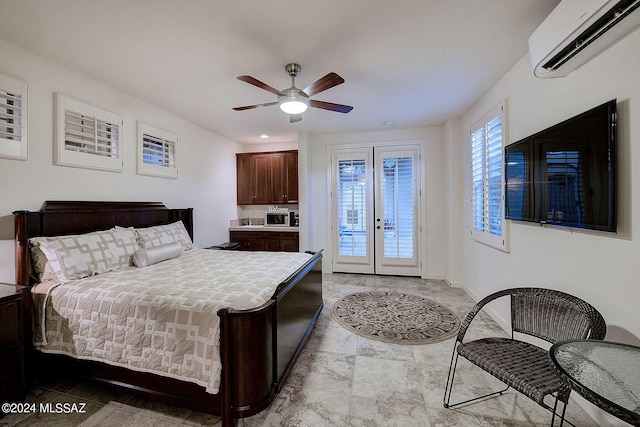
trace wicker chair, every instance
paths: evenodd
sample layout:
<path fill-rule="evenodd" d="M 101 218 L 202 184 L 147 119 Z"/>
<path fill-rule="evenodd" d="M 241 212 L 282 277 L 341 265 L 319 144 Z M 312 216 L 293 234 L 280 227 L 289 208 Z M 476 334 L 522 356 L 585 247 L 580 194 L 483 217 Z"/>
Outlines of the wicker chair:
<path fill-rule="evenodd" d="M 560 415 L 560 426 L 563 425 L 566 408 L 571 390 L 557 375 L 551 364 L 548 350 L 514 338 L 515 333 L 526 334 L 553 343 L 557 341 L 572 339 L 603 339 L 606 332 L 606 325 L 602 316 L 593 306 L 574 296 L 556 290 L 536 288 L 514 288 L 500 291 L 488 296 L 475 305 L 462 323 L 454 347 L 444 397 L 444 407 L 449 408 L 492 396 L 502 394 L 512 387 L 552 412 L 551 426 L 554 425 L 556 415 Z M 508 385 L 505 389 L 453 404 L 450 401 L 458 356 L 462 356 Z M 511 321 L 511 338 L 502 338 L 492 337 L 462 342 L 472 321 L 483 307 L 490 302 L 510 295 Z M 553 407 L 543 401 L 547 395 L 555 396 Z M 564 402 L 561 414 L 557 413 L 558 401 Z"/>

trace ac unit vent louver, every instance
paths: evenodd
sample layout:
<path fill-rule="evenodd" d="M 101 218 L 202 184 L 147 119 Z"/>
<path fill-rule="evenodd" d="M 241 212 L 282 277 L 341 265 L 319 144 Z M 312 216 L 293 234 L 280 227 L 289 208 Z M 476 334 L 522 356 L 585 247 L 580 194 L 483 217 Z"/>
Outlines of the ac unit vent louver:
<path fill-rule="evenodd" d="M 542 78 L 559 77 L 565 76 L 585 63 L 625 36 L 640 25 L 640 0 L 563 0 L 552 12 L 532 35 L 529 40 L 530 54 L 535 76 Z"/>

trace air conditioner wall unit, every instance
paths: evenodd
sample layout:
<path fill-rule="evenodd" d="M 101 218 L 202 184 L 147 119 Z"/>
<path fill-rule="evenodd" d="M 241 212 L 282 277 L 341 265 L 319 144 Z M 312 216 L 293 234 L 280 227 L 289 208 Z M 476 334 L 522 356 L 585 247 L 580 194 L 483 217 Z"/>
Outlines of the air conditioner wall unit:
<path fill-rule="evenodd" d="M 631 32 L 640 25 L 640 0 L 562 0 L 558 5 L 529 38 L 529 52 L 535 76 L 541 78 L 563 77 L 579 67 Z"/>

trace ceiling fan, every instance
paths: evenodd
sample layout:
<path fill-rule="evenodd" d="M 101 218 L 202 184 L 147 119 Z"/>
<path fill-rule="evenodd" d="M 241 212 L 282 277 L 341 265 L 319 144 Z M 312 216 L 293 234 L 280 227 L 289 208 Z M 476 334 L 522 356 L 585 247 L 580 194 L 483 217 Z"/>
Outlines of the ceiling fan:
<path fill-rule="evenodd" d="M 279 90 L 258 80 L 253 77 L 246 75 L 236 77 L 242 81 L 248 83 L 277 95 L 277 101 L 259 104 L 233 108 L 233 110 L 240 111 L 262 107 L 275 105 L 279 105 L 282 111 L 290 115 L 290 122 L 294 123 L 302 120 L 301 113 L 305 111 L 308 106 L 343 113 L 349 113 L 354 107 L 351 106 L 309 99 L 311 96 L 341 84 L 344 83 L 344 79 L 335 73 L 332 72 L 319 79 L 303 90 L 299 89 L 295 86 L 295 78 L 300 74 L 301 66 L 295 63 L 289 63 L 284 68 L 292 79 L 292 85 L 289 89 Z"/>

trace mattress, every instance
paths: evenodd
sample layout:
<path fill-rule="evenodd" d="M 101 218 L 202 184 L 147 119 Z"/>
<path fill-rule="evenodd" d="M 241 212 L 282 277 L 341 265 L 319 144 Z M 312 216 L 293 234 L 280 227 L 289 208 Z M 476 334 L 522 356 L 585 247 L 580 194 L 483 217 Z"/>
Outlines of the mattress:
<path fill-rule="evenodd" d="M 220 385 L 220 321 L 216 311 L 228 307 L 239 310 L 258 307 L 270 299 L 278 286 L 311 258 L 309 254 L 285 252 L 247 252 L 195 249 L 181 253 L 179 257 L 141 268 L 131 267 L 64 283 L 43 282 L 33 287 L 34 309 L 34 345 L 38 350 L 48 353 L 64 354 L 75 358 L 98 361 L 142 372 L 148 372 L 195 383 L 204 387 L 208 393 L 217 393 Z"/>

